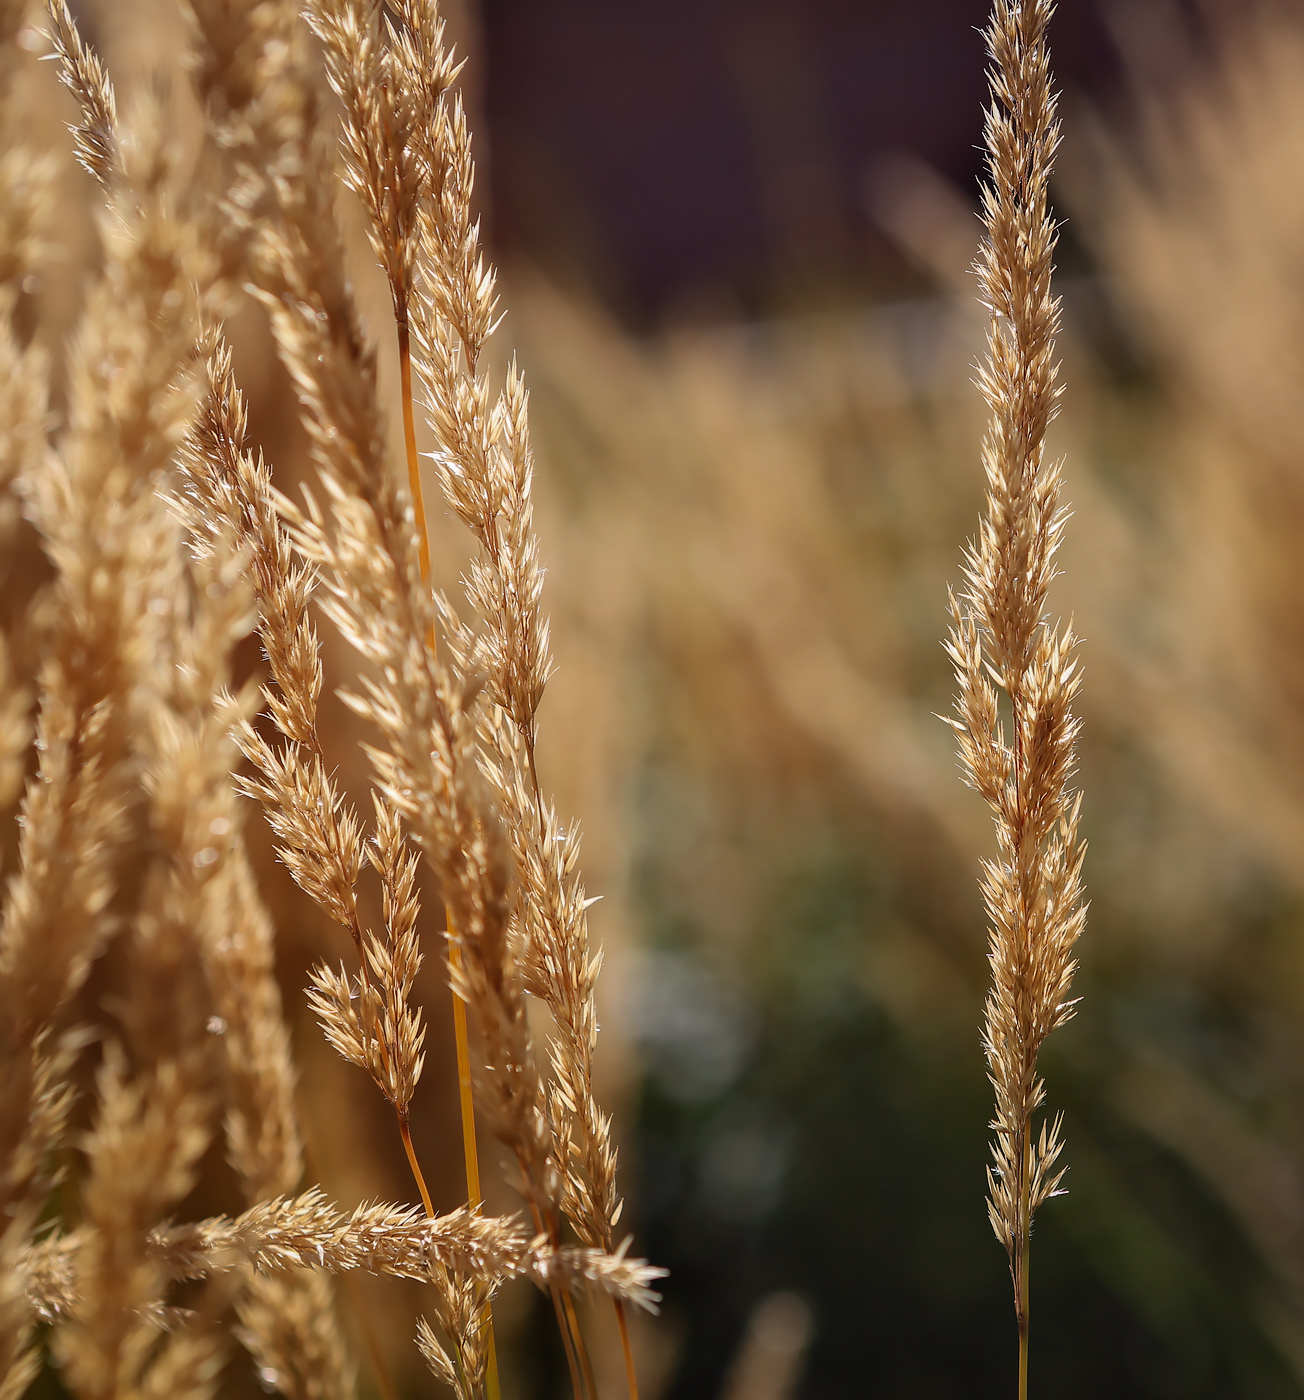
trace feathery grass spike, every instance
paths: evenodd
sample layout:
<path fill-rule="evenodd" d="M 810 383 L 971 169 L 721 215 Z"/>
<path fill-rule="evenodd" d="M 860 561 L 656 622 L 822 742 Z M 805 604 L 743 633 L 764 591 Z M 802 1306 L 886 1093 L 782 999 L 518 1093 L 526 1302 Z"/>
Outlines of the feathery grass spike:
<path fill-rule="evenodd" d="M 990 1221 L 1009 1256 L 1019 1337 L 1019 1397 L 1027 1396 L 1029 1235 L 1035 1210 L 1059 1188 L 1060 1118 L 1035 1130 L 1033 1119 L 1045 1096 L 1036 1060 L 1045 1037 L 1074 1013 L 1069 991 L 1075 965 L 1072 949 L 1084 926 L 1078 796 L 1071 789 L 1078 722 L 1070 708 L 1081 683 L 1072 628 L 1049 623 L 1045 604 L 1065 520 L 1060 504 L 1061 465 L 1045 455 L 1045 436 L 1061 394 L 1054 354 L 1061 307 L 1050 291 L 1056 232 L 1048 202 L 1048 181 L 1059 135 L 1046 40 L 1052 0 L 996 0 L 987 34 L 991 99 L 985 121 L 988 173 L 982 210 L 986 234 L 977 265 L 983 301 L 991 313 L 987 355 L 978 379 L 991 411 L 982 454 L 988 485 L 987 510 L 964 557 L 964 589 L 951 602 L 954 621 L 948 644 L 959 693 L 953 722 L 967 779 L 994 813 L 999 855 L 983 864 L 982 894 L 990 922 L 989 955 L 993 981 L 986 1003 L 983 1043 L 995 1098 L 993 1164 L 988 1173 Z"/>

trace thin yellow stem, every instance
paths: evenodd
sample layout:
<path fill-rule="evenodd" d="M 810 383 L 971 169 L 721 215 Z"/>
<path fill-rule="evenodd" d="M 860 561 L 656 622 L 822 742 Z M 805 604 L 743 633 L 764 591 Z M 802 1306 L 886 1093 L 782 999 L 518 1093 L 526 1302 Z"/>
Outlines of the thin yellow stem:
<path fill-rule="evenodd" d="M 1016 1303 L 1019 1337 L 1019 1367 L 1018 1400 L 1027 1400 L 1029 1321 L 1030 1196 L 1031 1182 L 1031 1121 L 1026 1119 L 1023 1128 L 1023 1164 L 1020 1206 L 1020 1232 L 1018 1268 L 1018 1292 Z"/>
<path fill-rule="evenodd" d="M 563 1298 L 557 1286 L 553 1285 L 550 1290 L 570 1374 L 573 1393 L 575 1400 L 586 1400 L 588 1393 L 581 1380 L 575 1345 L 575 1337 L 563 1303 Z M 593 1396 L 588 1400 L 596 1400 Z"/>
<path fill-rule="evenodd" d="M 430 582 L 431 563 L 415 433 L 409 327 L 407 318 L 406 295 L 396 296 L 395 299 L 405 445 L 411 496 L 413 502 L 422 582 Z"/>
<path fill-rule="evenodd" d="M 567 1293 L 562 1297 L 568 1323 L 573 1332 L 576 1348 L 582 1371 L 586 1389 L 592 1400 L 598 1400 L 598 1391 L 590 1359 L 571 1294 Z"/>
<path fill-rule="evenodd" d="M 420 571 L 423 583 L 430 583 L 431 562 L 415 432 L 410 341 L 406 289 L 394 288 L 394 296 L 406 458 L 418 545 Z M 480 1184 L 465 1002 L 453 993 L 454 1026 L 463 1139 L 469 1205 L 478 1211 L 483 1198 Z M 491 1309 L 487 1309 L 485 1323 L 487 1351 L 486 1400 L 500 1400 L 500 1384 Z M 429 1214 L 434 1214 L 406 1132 L 404 1141 Z M 460 952 L 455 941 L 457 932 L 449 919 L 449 960 L 455 970 L 460 964 Z M 433 658 L 437 641 L 433 621 L 425 640 Z"/>
<path fill-rule="evenodd" d="M 345 1271 L 339 1276 L 348 1300 L 350 1312 L 360 1332 L 380 1400 L 398 1400 L 396 1389 L 380 1348 L 368 1308 L 353 1272 Z M 306 1113 L 300 1092 L 296 1086 L 295 1095 L 296 1111 L 302 1135 L 304 1160 L 310 1179 L 319 1183 L 326 1181 L 315 1145 L 311 1117 Z"/>
<path fill-rule="evenodd" d="M 549 1281 L 549 1295 L 553 1304 L 571 1379 L 574 1400 L 582 1400 L 581 1383 L 571 1329 L 562 1305 L 560 1291 L 555 1281 Z M 547 1228 L 537 1203 L 531 1202 L 529 1206 L 536 1234 L 546 1235 L 555 1245 L 557 1238 L 556 1228 Z"/>
<path fill-rule="evenodd" d="M 454 991 L 453 998 L 453 1012 L 466 1178 L 469 1204 L 478 1209 L 483 1200 L 480 1181 L 474 1114 L 474 1106 L 466 1009 L 466 1003 Z M 450 919 L 448 953 L 450 965 L 454 972 L 461 969 L 461 952 L 455 940 L 456 932 Z"/>
<path fill-rule="evenodd" d="M 398 1118 L 401 1136 L 410 1167 L 419 1190 L 427 1217 L 432 1219 L 435 1214 L 433 1204 L 416 1156 L 410 1133 L 407 1110 L 399 1110 Z"/>
<path fill-rule="evenodd" d="M 626 1371 L 629 1400 L 638 1400 L 638 1389 L 637 1376 L 627 1323 L 626 1312 L 623 1299 L 615 1298 L 613 1302 L 621 1339 Z"/>
<path fill-rule="evenodd" d="M 1027 1400 L 1028 1372 L 1028 1323 L 1026 1315 L 1021 1319 L 1019 1334 L 1019 1365 L 1018 1388 L 1018 1400 Z"/>

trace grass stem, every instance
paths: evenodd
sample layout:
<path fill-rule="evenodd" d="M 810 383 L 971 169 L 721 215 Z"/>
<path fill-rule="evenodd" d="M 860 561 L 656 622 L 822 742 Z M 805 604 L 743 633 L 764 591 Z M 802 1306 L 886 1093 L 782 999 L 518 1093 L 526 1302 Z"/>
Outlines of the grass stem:
<path fill-rule="evenodd" d="M 636 1369 L 630 1340 L 624 1303 L 622 1299 L 616 1298 L 613 1302 L 619 1329 L 626 1371 L 629 1400 L 638 1400 L 639 1395 Z"/>
<path fill-rule="evenodd" d="M 1028 1368 L 1028 1350 L 1029 1334 L 1028 1319 L 1025 1311 L 1019 1318 L 1019 1362 L 1018 1385 L 1018 1400 L 1027 1400 Z"/>
<path fill-rule="evenodd" d="M 427 1218 L 433 1218 L 435 1214 L 433 1204 L 416 1156 L 410 1133 L 407 1110 L 401 1110 L 399 1114 L 400 1133 L 409 1164 L 420 1193 Z"/>
<path fill-rule="evenodd" d="M 1017 1260 L 1018 1266 L 1016 1308 L 1019 1337 L 1019 1365 L 1018 1400 L 1027 1400 L 1028 1343 L 1029 1339 L 1029 1272 L 1030 1252 L 1032 1152 L 1031 1147 L 1031 1120 L 1025 1120 L 1023 1127 L 1023 1180 L 1021 1186 L 1020 1217 L 1021 1227 Z"/>
<path fill-rule="evenodd" d="M 589 1354 L 586 1346 L 573 1300 L 568 1292 L 562 1298 L 568 1324 L 573 1332 L 577 1355 L 580 1363 L 586 1390 L 593 1400 L 598 1400 L 598 1392 Z"/>
<path fill-rule="evenodd" d="M 431 562 L 415 433 L 410 337 L 405 294 L 395 294 L 395 302 L 403 424 L 410 493 L 413 503 L 422 581 L 428 583 L 431 575 Z M 432 636 L 428 641 L 433 653 L 434 641 Z"/>

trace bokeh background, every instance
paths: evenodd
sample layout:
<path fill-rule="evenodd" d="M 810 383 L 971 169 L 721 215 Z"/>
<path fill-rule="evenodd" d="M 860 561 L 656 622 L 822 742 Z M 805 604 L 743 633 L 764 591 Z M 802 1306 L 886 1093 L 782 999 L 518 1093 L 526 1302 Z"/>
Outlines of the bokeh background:
<path fill-rule="evenodd" d="M 542 778 L 583 822 L 593 929 L 608 949 L 602 991 L 604 1097 L 615 1107 L 635 1247 L 669 1269 L 663 1312 L 634 1337 L 650 1400 L 1004 1396 L 1014 1389 L 1015 1338 L 1006 1261 L 984 1218 L 989 1099 L 977 1037 L 986 973 L 976 867 L 993 842 L 981 802 L 960 783 L 947 729 L 946 592 L 980 507 L 982 404 L 970 380 L 986 329 L 972 283 L 984 81 L 982 0 L 465 0 L 448 14 L 465 54 L 485 229 L 503 270 L 504 330 L 531 384 L 541 530 L 559 668 L 542 713 Z M 1033 1246 L 1033 1387 L 1041 1395 L 1274 1399 L 1304 1392 L 1304 6 L 1237 1 L 1063 0 L 1050 34 L 1066 136 L 1058 172 L 1066 398 L 1053 435 L 1074 513 L 1052 602 L 1084 636 L 1081 765 L 1091 917 L 1082 948 L 1079 1015 L 1044 1051 L 1050 1102 L 1066 1111 L 1068 1195 L 1042 1209 Z M 340 1200 L 411 1193 L 373 1088 L 329 1055 L 302 1005 L 303 966 L 339 949 L 264 851 L 263 873 L 276 908 L 315 1171 Z M 445 1206 L 458 1203 L 459 1172 L 446 993 L 434 958 L 422 976 L 435 1023 L 416 1132 Z M 365 1386 L 377 1395 L 427 1392 L 411 1342 L 412 1292 L 352 1284 Z M 231 324 L 257 434 L 286 481 L 304 469 L 292 395 L 251 306 Z M 163 0 L 83 2 L 77 11 L 124 84 L 175 57 L 178 29 Z M 522 1288 L 497 1313 L 512 1400 L 554 1400 L 566 1387 L 544 1308 Z M 77 278 L 33 290 L 31 315 L 55 337 L 75 307 Z M 68 173 L 67 263 L 93 261 L 85 188 Z M 388 356 L 387 297 L 355 230 L 358 286 Z M 622 1393 L 608 1318 L 592 1314 L 605 1395 Z M 436 522 L 437 572 L 453 588 L 464 543 Z M 334 718 L 340 763 L 362 784 L 344 710 Z M 60 150 L 67 111 L 51 86 L 49 141 Z M 29 560 L 5 584 L 11 604 L 41 572 Z"/>

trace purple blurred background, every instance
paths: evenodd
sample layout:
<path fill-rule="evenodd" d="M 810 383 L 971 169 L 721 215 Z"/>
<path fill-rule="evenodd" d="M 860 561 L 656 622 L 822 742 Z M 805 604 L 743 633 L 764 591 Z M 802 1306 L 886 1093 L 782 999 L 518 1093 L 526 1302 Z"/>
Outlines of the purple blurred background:
<path fill-rule="evenodd" d="M 856 291 L 867 297 L 906 290 L 915 276 L 873 220 L 874 185 L 885 163 L 910 153 L 967 190 L 976 188 L 984 81 L 981 33 L 987 0 L 667 0 L 655 6 L 624 0 L 483 0 L 481 13 L 494 241 L 502 255 L 524 255 L 563 281 L 595 291 L 631 324 L 754 312 Z M 1053 58 L 1063 92 L 1107 101 L 1119 66 L 1118 31 L 1149 5 L 1137 0 L 1126 11 L 1100 0 L 1064 0 L 1053 22 Z"/>

